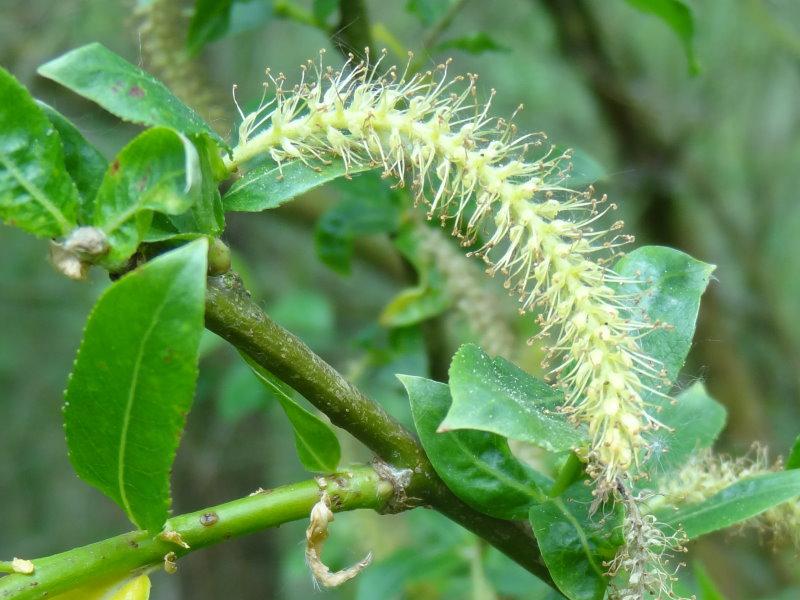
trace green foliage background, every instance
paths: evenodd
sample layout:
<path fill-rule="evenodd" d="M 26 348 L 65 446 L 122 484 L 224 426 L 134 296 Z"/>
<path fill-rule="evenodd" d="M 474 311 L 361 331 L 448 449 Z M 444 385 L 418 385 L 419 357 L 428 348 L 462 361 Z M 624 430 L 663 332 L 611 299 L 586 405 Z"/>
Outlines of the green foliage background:
<path fill-rule="evenodd" d="M 694 53 L 700 71 L 692 76 L 681 40 L 660 20 L 623 1 L 477 0 L 466 3 L 442 38 L 448 48 L 430 59 L 455 56 L 454 70 L 480 72 L 483 89 L 497 88 L 496 113 L 508 114 L 522 101 L 526 108 L 518 119 L 521 130 L 545 130 L 556 143 L 578 148 L 607 174 L 597 185 L 617 202 L 638 243 L 667 243 L 717 267 L 716 282 L 705 296 L 683 386 L 701 378 L 730 414 L 722 448 L 741 454 L 755 438 L 766 443 L 778 454 L 787 454 L 800 418 L 800 206 L 796 198 L 800 157 L 800 8 L 793 0 L 689 1 L 695 17 Z M 62 392 L 86 315 L 106 282 L 98 271 L 87 285 L 70 282 L 52 272 L 40 242 L 12 228 L 0 228 L 0 487 L 4 517 L 0 533 L 0 556 L 36 556 L 128 529 L 123 515 L 97 492 L 79 481 L 68 464 L 61 420 Z M 410 422 L 408 402 L 394 372 L 426 376 L 440 368 L 435 351 L 430 365 L 420 327 L 385 329 L 374 323 L 389 300 L 411 282 L 393 247 L 367 224 L 341 230 L 348 214 L 319 217 L 339 198 L 357 214 L 359 209 L 338 184 L 268 213 L 230 215 L 225 239 L 240 253 L 237 266 L 270 313 L 403 421 Z M 302 477 L 292 433 L 277 404 L 234 353 L 208 337 L 198 393 L 173 476 L 176 512 L 191 510 Z M 325 556 L 341 567 L 372 549 L 377 561 L 356 583 L 325 595 L 332 598 L 493 598 L 548 598 L 520 571 L 436 515 L 418 512 L 396 517 L 356 514 L 339 515 Z M 0 61 L 40 98 L 60 108 L 109 156 L 138 131 L 35 74 L 36 66 L 76 46 L 97 40 L 136 64 L 141 57 L 130 0 L 3 0 L 0 28 Z M 177 577 L 157 576 L 152 598 L 218 598 L 233 591 L 240 598 L 304 598 L 316 595 L 302 561 L 300 523 L 198 553 L 182 560 Z M 299 63 L 331 43 L 319 30 L 263 12 L 260 18 L 234 20 L 232 28 L 241 32 L 205 47 L 206 76 L 222 93 L 229 120 L 215 124 L 227 135 L 236 116 L 226 90 L 238 82 L 240 102 L 257 101 L 264 65 L 293 77 Z M 786 553 L 772 555 L 753 532 L 712 536 L 697 543 L 696 555 L 728 599 L 776 599 L 800 596 L 796 565 Z M 389 30 L 403 45 L 416 49 L 445 0 L 387 1 L 366 2 L 373 21 Z M 596 45 L 564 43 L 565 24 L 580 18 L 592 22 Z M 459 321 L 447 328 L 446 356 L 471 335 Z M 342 439 L 344 462 L 367 458 L 349 439 Z M 314 248 L 327 238 L 327 263 L 351 273 L 343 277 L 320 261 Z M 539 359 L 534 348 L 523 355 L 521 365 L 535 371 Z"/>

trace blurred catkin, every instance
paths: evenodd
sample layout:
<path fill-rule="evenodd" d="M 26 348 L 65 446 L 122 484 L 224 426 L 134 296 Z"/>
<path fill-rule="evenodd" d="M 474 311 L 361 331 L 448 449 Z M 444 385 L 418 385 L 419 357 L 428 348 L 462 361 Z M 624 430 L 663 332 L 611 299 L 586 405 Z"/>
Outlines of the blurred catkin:
<path fill-rule="evenodd" d="M 219 130 L 225 127 L 228 115 L 224 104 L 209 83 L 207 73 L 202 63 L 197 57 L 190 54 L 186 46 L 186 33 L 192 10 L 187 8 L 182 0 L 145 0 L 138 3 L 135 10 L 142 53 L 146 69 L 161 78 L 177 97 L 193 108 L 214 128 Z"/>
<path fill-rule="evenodd" d="M 455 307 L 464 318 L 472 331 L 478 338 L 483 349 L 491 355 L 512 359 L 514 351 L 514 334 L 500 309 L 501 303 L 494 293 L 484 285 L 483 275 L 452 243 L 441 230 L 422 225 L 417 229 L 420 240 L 420 249 L 425 257 L 438 268 L 444 279 L 446 290 L 455 302 Z"/>
<path fill-rule="evenodd" d="M 750 453 L 744 457 L 736 458 L 715 454 L 708 450 L 695 454 L 675 476 L 661 482 L 658 492 L 659 502 L 675 506 L 699 503 L 711 497 L 731 485 L 748 478 L 780 470 L 781 466 L 780 461 L 769 464 L 766 446 L 754 445 Z M 779 544 L 790 543 L 800 551 L 800 500 L 796 499 L 776 506 L 745 522 L 744 527 L 752 527 L 771 536 L 772 540 Z"/>

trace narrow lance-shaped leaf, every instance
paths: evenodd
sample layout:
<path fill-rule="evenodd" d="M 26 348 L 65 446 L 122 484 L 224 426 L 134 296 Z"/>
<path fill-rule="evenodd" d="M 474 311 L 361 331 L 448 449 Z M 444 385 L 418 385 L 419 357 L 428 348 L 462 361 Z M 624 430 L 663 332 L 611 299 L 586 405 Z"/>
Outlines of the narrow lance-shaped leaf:
<path fill-rule="evenodd" d="M 67 171 L 74 181 L 80 196 L 80 203 L 78 213 L 79 224 L 90 224 L 92 217 L 94 200 L 105 172 L 108 166 L 108 162 L 102 154 L 90 143 L 86 139 L 73 123 L 53 108 L 41 101 L 36 101 L 56 129 L 63 144 L 65 164 Z"/>
<path fill-rule="evenodd" d="M 482 512 L 499 518 L 512 519 L 525 518 L 533 502 L 545 498 L 541 488 L 549 488 L 552 482 L 545 476 L 524 465 L 511 454 L 506 440 L 501 436 L 481 431 L 458 431 L 437 433 L 437 427 L 447 413 L 451 399 L 447 385 L 419 377 L 398 375 L 408 393 L 415 426 L 426 453 L 436 471 L 451 490 L 464 501 Z"/>
<path fill-rule="evenodd" d="M 683 507 L 676 511 L 672 508 L 656 511 L 661 523 L 668 529 L 675 529 L 681 527 L 690 540 L 705 534 L 726 528 L 756 516 L 772 507 L 800 496 L 800 470 L 796 470 L 773 472 L 746 478 L 731 485 L 704 501 Z"/>
<path fill-rule="evenodd" d="M 56 130 L 25 88 L 8 72 L 0 67 L 0 173 L 0 222 L 18 227 L 36 235 L 46 237 L 57 237 L 67 234 L 76 224 L 78 194 L 75 185 L 66 170 L 62 145 Z"/>
<path fill-rule="evenodd" d="M 280 169 L 273 163 L 269 162 L 250 171 L 234 183 L 224 197 L 223 202 L 226 211 L 255 212 L 275 208 L 288 201 L 319 186 L 344 176 L 347 171 L 342 160 L 335 160 L 317 170 L 307 166 L 299 161 L 284 163 Z M 370 167 L 353 165 L 348 172 L 352 174 L 370 169 Z"/>
<path fill-rule="evenodd" d="M 197 113 L 174 96 L 164 84 L 149 74 L 98 43 L 92 43 L 69 52 L 41 66 L 38 73 L 97 103 L 106 110 L 124 120 L 148 126 L 166 126 L 188 135 L 207 134 L 223 147 L 225 143 Z"/>
<path fill-rule="evenodd" d="M 501 357 L 492 359 L 474 344 L 465 344 L 459 349 L 452 361 L 449 374 L 453 404 L 438 430 L 443 431 L 455 429 L 476 429 L 493 432 L 510 438 L 528 442 L 554 452 L 566 451 L 583 445 L 587 439 L 585 433 L 569 422 L 565 415 L 556 412 L 563 399 L 563 395 L 544 382 L 530 375 Z"/>
<path fill-rule="evenodd" d="M 119 267 L 133 254 L 146 233 L 151 223 L 153 211 L 169 214 L 179 214 L 191 208 L 200 194 L 200 178 L 199 159 L 195 148 L 187 138 L 167 128 L 153 128 L 140 134 L 122 150 L 110 166 L 101 184 L 94 206 L 93 225 L 104 231 L 109 240 L 110 250 L 104 258 L 104 265 L 112 269 Z"/>
<path fill-rule="evenodd" d="M 278 401 L 292 425 L 295 439 L 295 444 L 299 459 L 305 468 L 312 472 L 330 473 L 337 469 L 341 456 L 341 451 L 339 442 L 331 428 L 319 418 L 298 404 L 293 398 L 293 390 L 282 382 L 247 355 L 241 354 L 258 379 L 272 394 Z"/>
<path fill-rule="evenodd" d="M 71 461 L 78 475 L 96 487 L 120 505 L 134 524 L 152 531 L 159 530 L 167 517 L 170 504 L 169 474 L 195 390 L 199 342 L 203 328 L 207 241 L 203 238 L 161 256 L 123 277 L 106 290 L 90 315 L 67 390 L 64 410 L 67 441 Z"/>

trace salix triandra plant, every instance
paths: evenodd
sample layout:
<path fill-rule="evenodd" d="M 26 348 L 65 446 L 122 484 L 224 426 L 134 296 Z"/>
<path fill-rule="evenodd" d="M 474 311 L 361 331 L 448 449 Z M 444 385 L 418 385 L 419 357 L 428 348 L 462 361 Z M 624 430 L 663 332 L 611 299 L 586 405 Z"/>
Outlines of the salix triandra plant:
<path fill-rule="evenodd" d="M 549 144 L 544 134 L 520 134 L 512 121 L 492 116 L 493 92 L 481 92 L 476 74 L 450 76 L 450 61 L 428 72 L 385 66 L 386 54 L 329 67 L 321 58 L 302 65 L 298 83 L 268 71 L 263 96 L 255 111 L 244 112 L 232 147 L 156 79 L 96 43 L 46 63 L 39 72 L 124 119 L 147 126 L 108 163 L 64 116 L 35 100 L 10 74 L 0 71 L 0 218 L 51 242 L 52 263 L 64 274 L 80 280 L 91 266 L 103 267 L 114 279 L 91 313 L 67 388 L 64 416 L 70 457 L 78 474 L 118 503 L 138 530 L 54 556 L 1 562 L 0 597 L 148 597 L 150 569 L 176 570 L 181 556 L 217 542 L 310 515 L 306 555 L 318 583 L 331 586 L 358 579 L 370 559 L 333 574 L 320 556 L 336 511 L 366 508 L 390 513 L 427 505 L 471 530 L 571 599 L 677 597 L 675 556 L 695 537 L 773 512 L 800 493 L 800 470 L 732 467 L 714 478 L 727 462 L 703 458 L 724 424 L 724 411 L 698 384 L 675 395 L 670 389 L 688 353 L 700 300 L 713 268 L 671 248 L 647 247 L 621 253 L 633 240 L 611 216 L 615 204 L 571 184 L 570 155 Z M 546 382 L 471 343 L 454 354 L 447 383 L 402 374 L 417 435 L 406 430 L 259 308 L 230 267 L 229 249 L 222 241 L 225 211 L 253 212 L 275 207 L 336 178 L 345 186 L 366 171 L 377 171 L 393 187 L 407 214 L 422 206 L 426 217 L 454 236 L 466 255 L 483 259 L 489 275 L 500 274 L 524 313 L 533 312 L 545 350 Z M 317 478 L 170 519 L 169 473 L 195 389 L 200 336 L 204 326 L 232 344 L 285 411 L 297 439 L 298 458 Z M 340 467 L 340 446 L 329 425 L 296 401 L 297 392 L 373 451 L 377 458 L 368 466 Z M 430 251 L 429 225 L 409 217 L 405 233 L 434 261 L 452 260 L 452 252 Z M 537 447 L 540 459 L 528 465 L 510 453 L 508 439 Z M 674 487 L 694 481 L 684 497 Z M 786 467 L 800 464 L 797 449 Z M 738 510 L 726 510 L 733 493 Z"/>

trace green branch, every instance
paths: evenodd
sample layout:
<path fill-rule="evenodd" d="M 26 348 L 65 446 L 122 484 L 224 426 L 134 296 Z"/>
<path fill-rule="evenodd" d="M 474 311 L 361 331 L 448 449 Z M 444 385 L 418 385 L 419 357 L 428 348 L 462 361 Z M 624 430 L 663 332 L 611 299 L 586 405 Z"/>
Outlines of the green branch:
<path fill-rule="evenodd" d="M 437 475 L 419 443 L 413 435 L 386 413 L 382 407 L 370 400 L 295 336 L 271 320 L 250 297 L 236 274 L 231 273 L 209 280 L 206 305 L 206 326 L 291 386 L 331 419 L 332 423 L 346 430 L 394 467 L 411 470 L 411 478 L 404 491 L 413 504 L 428 505 L 487 541 L 544 581 L 552 581 L 530 530 L 522 524 L 493 518 L 473 510 L 453 495 Z"/>
<path fill-rule="evenodd" d="M 96 543 L 44 558 L 32 560 L 36 571 L 31 575 L 14 574 L 0 578 L 0 599 L 29 600 L 49 598 L 57 594 L 108 579 L 122 578 L 131 573 L 143 572 L 163 564 L 165 555 L 172 553 L 180 557 L 201 548 L 288 522 L 308 517 L 312 507 L 320 498 L 320 487 L 315 479 L 256 493 L 250 496 L 203 510 L 178 516 L 167 521 L 165 530 L 177 532 L 190 548 L 185 548 L 153 536 L 145 531 L 134 531 Z M 374 468 L 361 467 L 324 478 L 333 511 L 338 512 L 364 508 L 382 511 L 394 496 L 394 485 L 380 477 Z"/>

